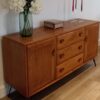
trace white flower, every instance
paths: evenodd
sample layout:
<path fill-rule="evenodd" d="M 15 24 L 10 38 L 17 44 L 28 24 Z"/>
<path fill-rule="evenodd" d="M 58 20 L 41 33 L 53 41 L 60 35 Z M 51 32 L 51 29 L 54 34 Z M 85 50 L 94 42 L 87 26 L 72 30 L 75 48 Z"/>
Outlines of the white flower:
<path fill-rule="evenodd" d="M 31 7 L 27 6 L 28 3 L 30 3 L 29 1 L 26 1 L 26 0 L 9 0 L 9 8 L 10 8 L 10 10 L 12 10 L 19 13 L 29 9 L 28 10 L 31 11 L 32 13 L 36 14 L 40 12 L 42 8 L 42 4 L 40 0 L 33 0 L 31 1 Z M 24 8 L 24 7 L 26 7 Z M 27 8 L 25 9 L 25 8 Z"/>
<path fill-rule="evenodd" d="M 15 10 L 14 11 L 19 13 L 24 11 L 24 7 L 26 4 L 26 0 L 10 0 L 9 3 L 9 7 L 11 10 Z"/>
<path fill-rule="evenodd" d="M 31 2 L 31 6 L 30 11 L 35 14 L 39 13 L 42 9 L 42 4 L 40 0 L 36 0 Z"/>

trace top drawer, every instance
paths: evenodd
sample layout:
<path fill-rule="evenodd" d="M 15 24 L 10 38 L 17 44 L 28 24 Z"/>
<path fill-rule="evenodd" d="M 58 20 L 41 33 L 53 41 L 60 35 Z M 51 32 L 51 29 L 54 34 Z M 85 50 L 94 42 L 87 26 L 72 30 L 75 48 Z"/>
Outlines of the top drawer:
<path fill-rule="evenodd" d="M 69 45 L 79 40 L 80 40 L 84 39 L 85 35 L 84 33 L 84 29 L 82 28 L 77 30 L 76 30 L 72 32 L 67 33 L 63 35 L 58 36 L 57 39 L 57 48 L 60 49 Z"/>

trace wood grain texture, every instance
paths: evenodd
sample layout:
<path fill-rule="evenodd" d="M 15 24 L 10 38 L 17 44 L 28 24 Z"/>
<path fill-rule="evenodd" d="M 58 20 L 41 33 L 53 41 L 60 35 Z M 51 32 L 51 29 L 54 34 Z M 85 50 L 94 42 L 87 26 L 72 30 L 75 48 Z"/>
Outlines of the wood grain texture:
<path fill-rule="evenodd" d="M 78 20 L 72 20 L 65 22 L 64 28 L 53 30 L 43 28 L 39 28 L 35 30 L 33 35 L 32 37 L 24 38 L 21 37 L 17 34 L 3 36 L 3 52 L 4 66 L 5 80 L 8 84 L 12 85 L 15 89 L 25 97 L 29 97 L 39 92 L 54 83 L 63 78 L 70 73 L 71 73 L 83 65 L 87 63 L 87 62 L 95 57 L 97 53 L 98 37 L 98 30 L 99 24 L 97 23 L 99 22 L 76 19 Z M 61 61 L 61 54 L 64 53 L 66 57 L 64 57 Z M 60 56 L 60 59 L 58 59 L 58 56 Z M 84 57 L 84 61 L 83 63 L 83 59 Z M 93 45 L 93 50 L 92 48 Z"/>
<path fill-rule="evenodd" d="M 79 29 L 68 33 L 63 35 L 58 36 L 57 39 L 57 48 L 60 49 L 70 45 L 73 43 L 74 43 L 80 40 L 83 40 L 85 36 L 84 29 L 84 28 L 80 29 Z"/>
<path fill-rule="evenodd" d="M 85 53 L 84 60 L 86 61 L 96 56 L 98 47 L 98 42 L 99 28 L 99 24 L 93 24 L 95 25 L 90 25 L 85 28 L 86 35 L 85 42 Z"/>
<path fill-rule="evenodd" d="M 22 38 L 18 33 L 14 33 L 11 35 L 6 36 L 6 38 L 8 38 L 12 40 L 22 44 L 25 45 L 31 44 L 37 42 L 39 42 L 40 40 L 40 42 L 44 40 L 45 39 L 49 39 L 49 38 L 65 34 L 66 32 L 66 34 L 70 32 L 84 27 L 90 25 L 95 24 L 100 22 L 98 22 L 89 20 L 79 19 L 71 19 L 73 20 L 64 21 L 64 26 L 65 27 L 54 30 L 47 28 L 43 28 L 45 27 L 38 28 L 33 30 L 33 34 L 32 37 L 28 38 Z"/>
<path fill-rule="evenodd" d="M 13 86 L 23 95 L 28 95 L 28 91 L 27 76 L 27 60 L 26 51 L 26 47 L 23 45 L 19 44 L 16 42 L 12 42 L 11 40 L 7 39 L 3 39 L 2 43 L 4 44 L 2 45 L 3 51 L 3 56 L 4 70 L 4 74 L 6 82 Z"/>
<path fill-rule="evenodd" d="M 75 77 L 71 80 L 67 82 L 61 86 L 60 86 L 52 92 L 50 92 L 49 89 L 50 91 L 50 87 L 48 90 L 49 92 L 49 94 L 47 95 L 44 95 L 44 97 L 42 93 L 39 93 L 39 95 L 38 93 L 36 97 L 34 96 L 33 95 L 32 99 L 28 99 L 21 97 L 23 96 L 18 96 L 17 92 L 15 95 L 15 98 L 12 94 L 10 98 L 6 97 L 5 97 L 1 99 L 0 100 L 99 100 L 100 98 L 100 46 L 98 52 L 99 52 L 97 58 L 96 56 L 97 67 L 94 67 L 93 63 L 91 61 L 89 66 L 92 65 L 92 67 L 90 67 L 82 73 L 80 74 L 76 77 Z M 51 87 L 55 88 L 57 85 L 57 84 L 56 82 L 55 87 L 53 86 Z M 45 94 L 46 94 L 47 91 L 44 91 Z M 40 97 L 40 94 L 42 95 L 42 97 Z M 87 66 L 86 64 L 85 66 Z"/>
<path fill-rule="evenodd" d="M 51 39 L 53 38 L 50 39 L 37 44 L 29 45 L 28 48 L 28 71 L 29 87 L 29 94 L 30 96 L 39 89 L 43 87 L 47 84 L 53 81 L 54 81 L 55 77 L 55 73 L 56 69 L 55 71 L 56 67 L 55 69 L 56 63 L 56 43 L 55 38 Z"/>
<path fill-rule="evenodd" d="M 51 93 L 47 96 L 46 96 L 42 99 L 40 100 L 99 100 L 100 98 L 100 46 L 98 51 L 99 51 L 97 58 L 96 56 L 97 67 L 90 67 L 89 69 L 82 73 L 78 76 L 67 83 L 53 92 Z M 93 66 L 94 66 L 92 62 L 89 63 Z"/>
<path fill-rule="evenodd" d="M 68 60 L 67 60 L 59 65 L 57 67 L 57 72 L 56 77 L 58 78 L 64 75 L 65 74 L 69 73 L 71 71 L 75 68 L 80 66 L 83 62 L 83 54 L 81 54 L 79 55 L 74 57 Z"/>
<path fill-rule="evenodd" d="M 76 43 L 66 47 L 66 48 L 59 50 L 58 49 L 57 56 L 57 64 L 59 64 L 72 57 L 76 56 L 76 55 L 81 53 L 84 52 L 84 41 L 80 41 L 76 42 Z"/>

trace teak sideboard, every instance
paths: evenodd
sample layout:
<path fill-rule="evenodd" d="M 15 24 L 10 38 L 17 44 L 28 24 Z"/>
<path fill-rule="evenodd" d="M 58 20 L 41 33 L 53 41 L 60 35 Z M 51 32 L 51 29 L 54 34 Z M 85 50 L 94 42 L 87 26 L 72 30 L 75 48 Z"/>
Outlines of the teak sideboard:
<path fill-rule="evenodd" d="M 89 20 L 79 19 L 76 19 L 67 21 L 64 22 L 64 26 L 63 28 L 55 29 L 55 30 L 42 27 L 40 28 L 34 29 L 32 37 L 28 37 L 26 38 L 22 37 L 17 33 L 4 36 L 2 41 L 3 53 L 3 59 L 4 71 L 5 81 L 12 86 L 24 96 L 29 97 L 33 95 L 47 87 L 61 79 L 71 73 L 85 64 L 90 60 L 94 60 L 95 56 L 97 55 L 98 43 L 99 23 L 99 22 Z"/>

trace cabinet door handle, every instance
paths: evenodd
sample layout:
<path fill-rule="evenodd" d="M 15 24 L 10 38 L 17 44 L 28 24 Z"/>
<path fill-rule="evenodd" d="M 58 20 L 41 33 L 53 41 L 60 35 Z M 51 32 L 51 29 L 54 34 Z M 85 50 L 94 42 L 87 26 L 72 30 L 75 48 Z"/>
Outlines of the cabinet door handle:
<path fill-rule="evenodd" d="M 80 51 L 82 49 L 82 45 L 81 44 L 78 48 Z"/>
<path fill-rule="evenodd" d="M 61 38 L 60 43 L 63 43 L 64 41 L 64 39 L 62 39 Z"/>
<path fill-rule="evenodd" d="M 59 57 L 62 59 L 64 56 L 64 54 L 60 54 Z"/>
<path fill-rule="evenodd" d="M 55 49 L 53 49 L 52 52 L 52 56 L 55 56 Z"/>
<path fill-rule="evenodd" d="M 60 73 L 64 71 L 64 68 L 61 68 L 59 71 Z"/>

